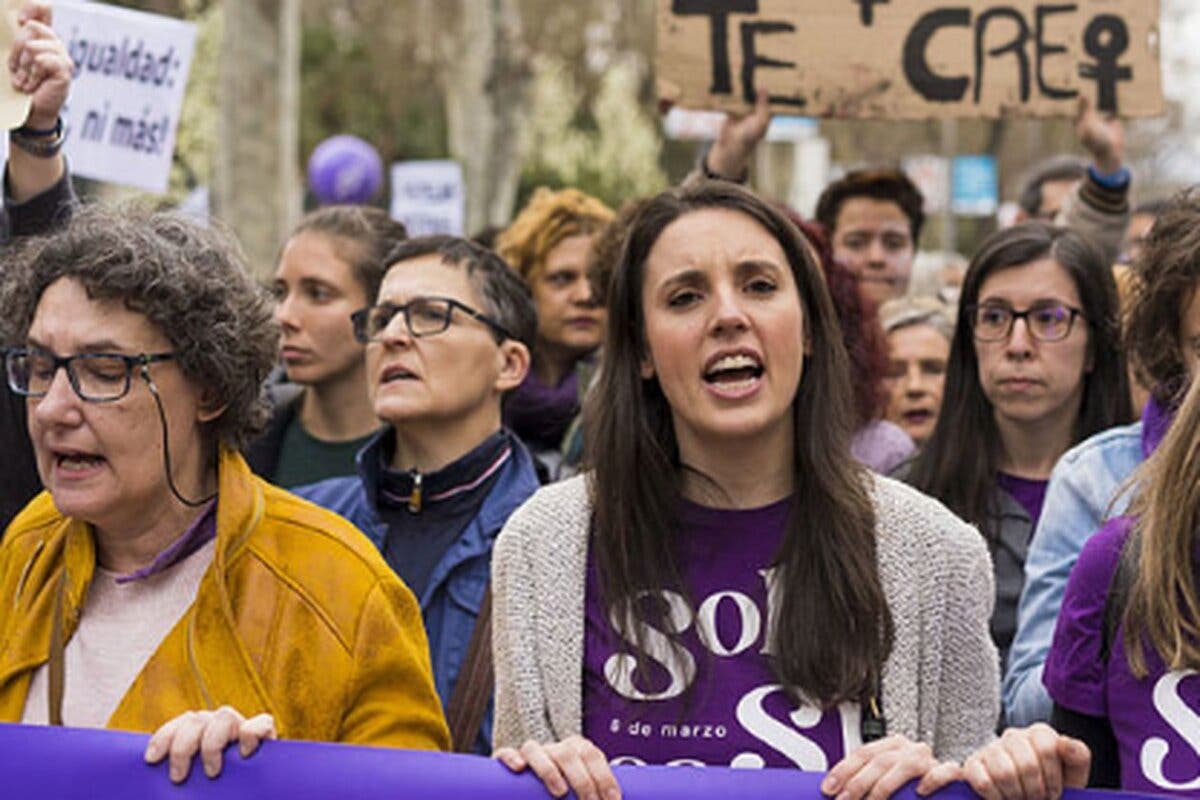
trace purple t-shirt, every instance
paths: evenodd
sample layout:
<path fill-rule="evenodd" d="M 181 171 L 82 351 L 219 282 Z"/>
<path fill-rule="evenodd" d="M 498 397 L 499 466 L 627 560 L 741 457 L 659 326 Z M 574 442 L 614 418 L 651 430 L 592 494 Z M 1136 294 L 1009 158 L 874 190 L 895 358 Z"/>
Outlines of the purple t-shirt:
<path fill-rule="evenodd" d="M 1023 478 L 1006 473 L 1000 472 L 997 477 L 997 481 L 1001 489 L 1009 493 L 1025 510 L 1029 514 L 1032 523 L 1030 533 L 1036 528 L 1043 506 L 1049 480 L 1037 480 Z"/>
<path fill-rule="evenodd" d="M 615 763 L 798 768 L 825 772 L 861 743 L 860 708 L 852 703 L 823 712 L 815 705 L 791 703 L 762 652 L 768 641 L 768 585 L 771 562 L 787 525 L 790 499 L 751 510 L 715 510 L 684 502 L 681 513 L 682 578 L 697 611 L 691 612 L 683 598 L 660 592 L 658 602 L 669 604 L 668 623 L 678 637 L 683 652 L 673 657 L 669 641 L 661 630 L 648 631 L 649 667 L 646 675 L 636 670 L 630 647 L 622 648 L 601 604 L 594 560 L 589 564 L 585 611 L 583 732 Z"/>
<path fill-rule="evenodd" d="M 1117 741 L 1122 789 L 1196 796 L 1200 791 L 1200 674 L 1192 670 L 1168 672 L 1155 651 L 1147 649 L 1148 677 L 1138 680 L 1130 672 L 1123 643 L 1123 625 L 1114 632 L 1107 663 L 1101 657 L 1106 596 L 1131 524 L 1129 517 L 1112 520 L 1086 543 L 1068 581 L 1053 641 L 1043 672 L 1043 681 L 1055 703 L 1076 713 L 1107 718 Z"/>

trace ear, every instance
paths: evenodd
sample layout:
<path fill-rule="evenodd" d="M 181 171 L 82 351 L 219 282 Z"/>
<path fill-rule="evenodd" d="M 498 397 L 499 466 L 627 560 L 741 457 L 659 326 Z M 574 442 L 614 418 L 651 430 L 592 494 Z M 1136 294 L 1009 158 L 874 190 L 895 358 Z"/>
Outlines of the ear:
<path fill-rule="evenodd" d="M 498 348 L 497 358 L 499 362 L 499 369 L 494 386 L 498 393 L 502 395 L 518 387 L 525 379 L 530 369 L 531 357 L 528 347 L 521 342 L 510 339 L 506 339 Z"/>
<path fill-rule="evenodd" d="M 656 371 L 651 355 L 647 354 L 641 360 L 639 368 L 640 374 L 643 379 L 648 380 L 655 377 Z"/>
<path fill-rule="evenodd" d="M 219 418 L 228 409 L 228 403 L 221 402 L 213 390 L 207 388 L 202 391 L 199 404 L 197 410 L 197 420 L 201 423 L 207 423 Z"/>

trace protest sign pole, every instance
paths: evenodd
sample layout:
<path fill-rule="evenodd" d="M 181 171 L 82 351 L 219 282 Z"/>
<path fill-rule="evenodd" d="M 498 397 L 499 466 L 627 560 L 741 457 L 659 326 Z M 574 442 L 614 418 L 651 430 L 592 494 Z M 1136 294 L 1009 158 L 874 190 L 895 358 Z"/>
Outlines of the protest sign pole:
<path fill-rule="evenodd" d="M 941 220 L 943 237 L 941 249 L 950 252 L 957 252 L 957 225 L 952 203 L 946 202 L 941 211 Z M 957 120 L 953 118 L 941 120 L 940 128 L 942 156 L 952 163 L 953 158 L 957 155 L 958 141 L 958 129 Z M 946 196 L 950 197 L 952 190 L 952 171 L 948 170 L 946 177 Z"/>

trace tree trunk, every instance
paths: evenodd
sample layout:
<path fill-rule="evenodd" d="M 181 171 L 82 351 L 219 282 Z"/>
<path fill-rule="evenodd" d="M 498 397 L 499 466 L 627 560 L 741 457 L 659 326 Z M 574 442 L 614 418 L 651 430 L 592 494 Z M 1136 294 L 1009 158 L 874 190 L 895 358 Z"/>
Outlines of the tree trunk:
<path fill-rule="evenodd" d="M 220 119 L 213 192 L 215 214 L 237 233 L 254 274 L 265 280 L 273 273 L 276 254 L 284 236 L 299 217 L 302 192 L 298 173 L 299 31 L 300 0 L 240 0 L 224 5 L 224 28 L 221 50 L 219 104 Z"/>
<path fill-rule="evenodd" d="M 528 107 L 528 89 L 532 76 L 527 49 L 523 42 L 520 14 L 515 0 L 455 0 L 438 5 L 441 18 L 437 73 L 446 108 L 449 152 L 463 167 L 467 193 L 466 222 L 468 235 L 485 225 L 506 225 L 512 215 L 521 167 L 522 122 Z"/>

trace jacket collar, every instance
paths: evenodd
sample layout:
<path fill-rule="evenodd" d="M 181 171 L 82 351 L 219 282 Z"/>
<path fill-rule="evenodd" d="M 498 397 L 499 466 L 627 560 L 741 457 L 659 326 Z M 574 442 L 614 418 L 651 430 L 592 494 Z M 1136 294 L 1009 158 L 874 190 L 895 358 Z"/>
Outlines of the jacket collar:
<path fill-rule="evenodd" d="M 495 484 L 476 515 L 435 566 L 423 595 L 419 600 L 422 611 L 427 608 L 435 593 L 454 569 L 466 561 L 489 553 L 496 537 L 510 515 L 538 489 L 539 485 L 532 457 L 517 436 L 511 434 L 512 456 L 502 468 Z M 371 521 L 370 530 L 365 531 L 377 547 L 381 548 L 388 528 L 378 514 L 378 487 L 381 470 L 381 453 L 390 428 L 386 428 L 374 437 L 359 453 L 356 460 L 363 492 L 367 501 Z"/>
<path fill-rule="evenodd" d="M 204 698 L 220 698 L 229 703 L 241 702 L 239 707 L 273 709 L 273 704 L 236 631 L 236 623 L 227 582 L 229 566 L 246 550 L 248 537 L 264 514 L 265 498 L 261 482 L 254 478 L 240 453 L 222 446 L 218 463 L 217 537 L 213 565 L 203 577 L 195 601 L 183 618 L 188 630 L 191 674 Z M 48 659 L 54 599 L 59 584 L 63 587 L 64 631 L 69 639 L 76 629 L 95 567 L 95 542 L 90 526 L 79 519 L 61 518 L 44 537 L 45 544 L 35 548 L 24 567 L 29 574 L 21 595 L 31 599 L 18 604 L 30 623 L 18 627 L 19 634 L 9 637 L 0 656 L 0 689 L 16 678 L 27 685 L 30 672 Z M 113 726 L 139 726 L 138 712 L 145 710 L 130 691 L 109 720 Z M 51 503 L 47 493 L 34 502 Z M 205 655 L 221 654 L 218 660 L 205 660 Z M 14 676 L 26 672 L 23 680 Z"/>
<path fill-rule="evenodd" d="M 394 435 L 391 426 L 386 426 L 376 433 L 356 455 L 356 468 L 368 502 L 368 506 L 373 510 L 378 508 L 379 479 L 382 472 L 382 454 L 386 438 L 390 435 Z M 381 544 L 382 539 L 376 539 L 376 545 Z"/>
<path fill-rule="evenodd" d="M 513 456 L 504 467 L 476 516 L 438 562 L 430 576 L 424 595 L 420 599 L 421 608 L 425 608 L 436 590 L 455 567 L 464 562 L 490 553 L 497 536 L 512 513 L 538 489 L 539 485 L 532 457 L 517 437 L 512 436 Z"/>

